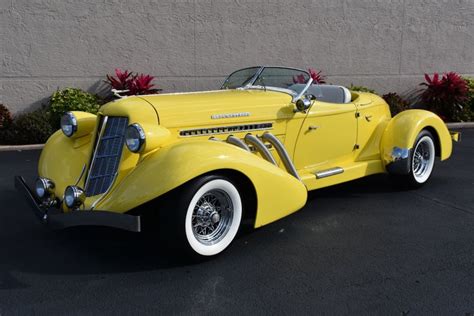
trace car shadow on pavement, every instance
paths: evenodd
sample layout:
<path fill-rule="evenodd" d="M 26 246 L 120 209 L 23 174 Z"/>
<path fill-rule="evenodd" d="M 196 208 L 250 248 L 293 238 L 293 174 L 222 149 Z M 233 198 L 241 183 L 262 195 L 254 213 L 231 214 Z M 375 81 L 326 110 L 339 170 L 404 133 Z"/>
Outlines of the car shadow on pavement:
<path fill-rule="evenodd" d="M 335 197 L 356 198 L 362 195 L 389 193 L 396 193 L 404 190 L 395 185 L 387 174 L 376 174 L 370 176 L 324 188 L 308 192 L 308 200 L 319 198 L 331 198 Z"/>

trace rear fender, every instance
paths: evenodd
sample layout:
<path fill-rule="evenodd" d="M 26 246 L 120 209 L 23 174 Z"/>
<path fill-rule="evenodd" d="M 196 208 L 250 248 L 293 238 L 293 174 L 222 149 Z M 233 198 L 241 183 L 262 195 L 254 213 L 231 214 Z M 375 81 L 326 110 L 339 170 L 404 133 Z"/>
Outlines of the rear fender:
<path fill-rule="evenodd" d="M 194 141 L 177 143 L 166 146 L 144 158 L 96 207 L 96 209 L 117 211 L 123 213 L 158 197 L 199 176 L 210 172 L 225 169 L 234 170 L 243 174 L 252 182 L 257 196 L 257 209 L 255 227 L 262 226 L 281 218 L 303 207 L 306 202 L 307 196 L 307 189 L 300 181 L 281 169 L 261 158 L 244 150 L 224 142 L 208 141 Z"/>
<path fill-rule="evenodd" d="M 452 142 L 450 134 L 444 122 L 435 114 L 431 112 L 423 110 L 408 110 L 400 113 L 391 119 L 384 132 L 381 143 L 381 151 L 382 159 L 387 170 L 392 173 L 403 174 L 410 172 L 410 163 L 411 155 L 416 138 L 423 129 L 427 129 L 433 134 L 437 149 L 437 154 L 441 160 L 445 160 L 449 158 L 452 152 Z"/>

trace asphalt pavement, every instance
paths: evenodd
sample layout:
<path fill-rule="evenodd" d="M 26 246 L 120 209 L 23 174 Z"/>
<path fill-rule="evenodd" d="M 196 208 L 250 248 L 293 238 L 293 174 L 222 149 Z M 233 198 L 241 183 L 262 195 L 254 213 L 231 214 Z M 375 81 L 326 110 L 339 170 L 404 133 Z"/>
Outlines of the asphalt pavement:
<path fill-rule="evenodd" d="M 397 191 L 386 175 L 377 175 L 311 193 L 306 206 L 297 213 L 265 227 L 240 236 L 224 254 L 204 263 L 190 264 L 162 249 L 152 236 L 109 229 L 74 229 L 58 232 L 49 231 L 38 222 L 22 196 L 14 190 L 13 175 L 35 176 L 39 151 L 0 152 L 0 315 L 129 314 L 244 314 L 433 315 L 474 315 L 474 130 L 463 130 L 463 142 L 455 145 L 452 158 L 445 162 L 437 162 L 434 173 L 428 184 L 416 191 Z"/>

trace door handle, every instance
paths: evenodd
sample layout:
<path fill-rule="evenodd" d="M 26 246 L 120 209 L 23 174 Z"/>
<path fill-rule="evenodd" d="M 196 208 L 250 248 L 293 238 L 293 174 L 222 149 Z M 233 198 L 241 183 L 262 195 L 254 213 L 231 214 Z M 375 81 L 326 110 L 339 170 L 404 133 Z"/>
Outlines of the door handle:
<path fill-rule="evenodd" d="M 318 129 L 319 127 L 320 126 L 310 125 L 308 128 L 309 131 L 313 131 Z"/>
<path fill-rule="evenodd" d="M 369 123 L 372 119 L 372 115 L 366 115 L 365 118 Z"/>

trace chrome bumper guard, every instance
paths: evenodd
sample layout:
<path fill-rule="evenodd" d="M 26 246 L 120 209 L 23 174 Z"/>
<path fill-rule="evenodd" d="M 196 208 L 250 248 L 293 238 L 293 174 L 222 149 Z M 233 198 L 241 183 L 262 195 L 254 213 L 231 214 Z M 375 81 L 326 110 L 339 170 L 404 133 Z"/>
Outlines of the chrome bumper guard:
<path fill-rule="evenodd" d="M 111 227 L 134 232 L 141 232 L 141 220 L 140 216 L 135 216 L 126 214 L 116 213 L 108 211 L 95 211 L 88 210 L 72 211 L 67 213 L 63 213 L 59 210 L 55 208 L 44 209 L 39 202 L 31 190 L 26 183 L 23 177 L 19 176 L 15 176 L 15 188 L 23 193 L 35 214 L 41 221 L 53 230 L 58 230 L 70 227 L 79 226 L 102 226 Z"/>

